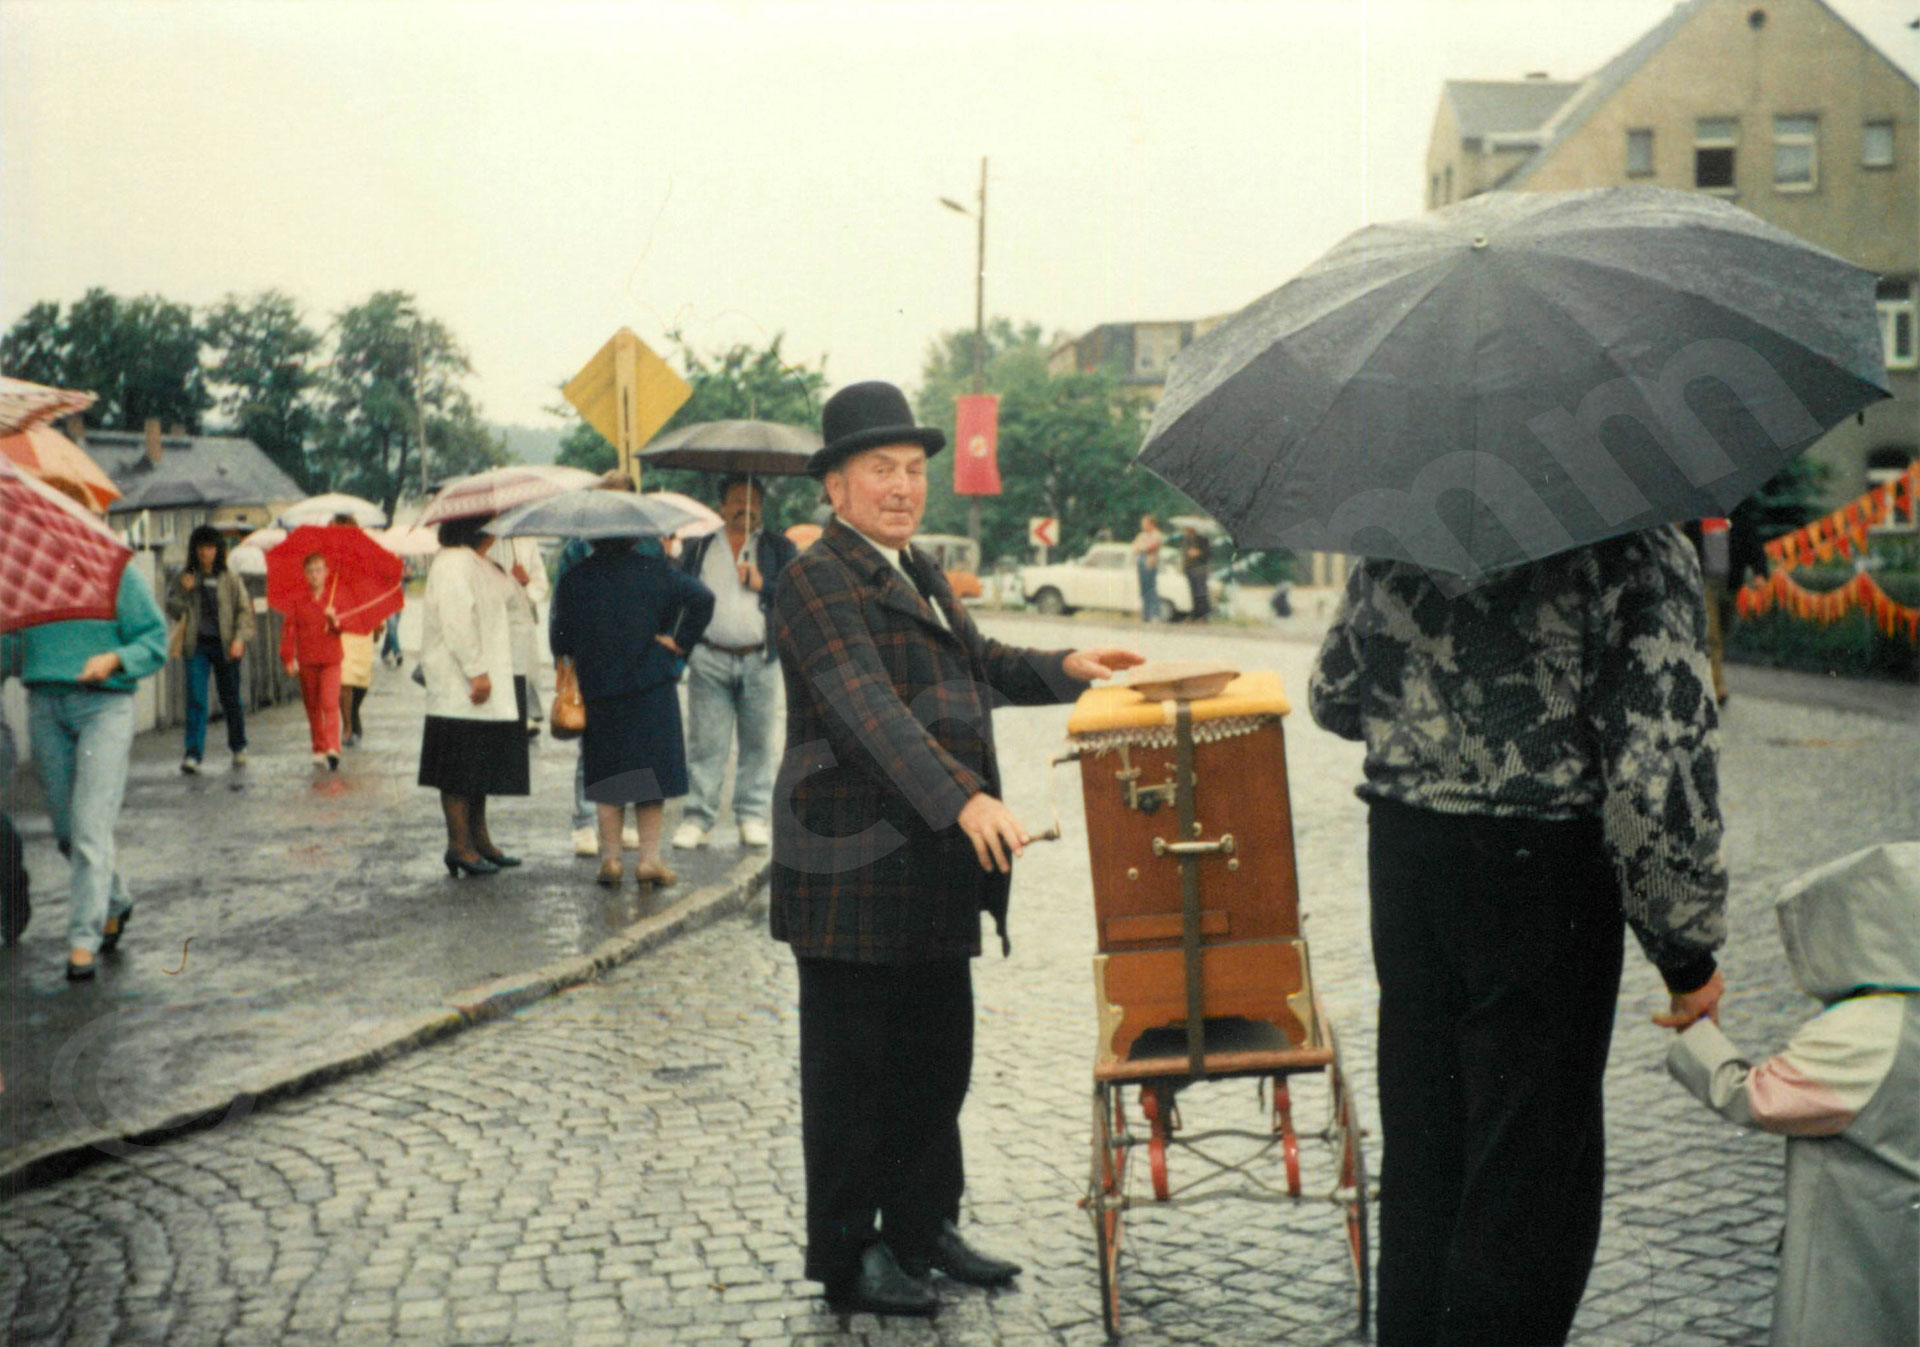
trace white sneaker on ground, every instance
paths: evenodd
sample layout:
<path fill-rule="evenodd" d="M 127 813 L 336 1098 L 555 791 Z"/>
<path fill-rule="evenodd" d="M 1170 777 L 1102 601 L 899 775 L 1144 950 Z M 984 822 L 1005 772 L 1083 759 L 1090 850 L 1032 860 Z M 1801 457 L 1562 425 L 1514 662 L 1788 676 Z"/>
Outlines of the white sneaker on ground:
<path fill-rule="evenodd" d="M 248 759 L 247 750 L 243 749 L 234 752 L 232 755 L 232 766 L 236 769 L 243 768 L 247 765 Z"/>
<path fill-rule="evenodd" d="M 571 832 L 571 841 L 573 854 L 580 857 L 598 857 L 598 838 L 596 829 L 589 826 L 575 829 Z"/>
<path fill-rule="evenodd" d="M 673 835 L 671 841 L 671 847 L 680 850 L 689 850 L 703 847 L 708 844 L 708 831 L 695 821 L 683 821 Z"/>
<path fill-rule="evenodd" d="M 312 765 L 317 768 L 321 768 L 327 766 L 327 755 L 323 753 L 314 753 L 311 757 Z"/>
<path fill-rule="evenodd" d="M 639 848 L 639 839 L 636 826 L 630 825 L 623 828 L 621 840 L 623 849 L 636 852 Z"/>
<path fill-rule="evenodd" d="M 770 847 L 772 841 L 768 822 L 754 818 L 748 818 L 740 821 L 739 830 L 742 845 L 751 848 L 762 849 Z"/>
<path fill-rule="evenodd" d="M 179 768 L 183 774 L 198 774 L 201 769 L 201 763 L 199 758 L 190 755 L 183 757 Z"/>

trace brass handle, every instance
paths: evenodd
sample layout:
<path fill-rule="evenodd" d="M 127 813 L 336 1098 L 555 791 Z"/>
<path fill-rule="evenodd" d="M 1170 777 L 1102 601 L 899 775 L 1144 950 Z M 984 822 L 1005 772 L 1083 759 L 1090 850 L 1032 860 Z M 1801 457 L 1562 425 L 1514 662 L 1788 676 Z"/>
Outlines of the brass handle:
<path fill-rule="evenodd" d="M 1230 856 L 1235 854 L 1236 846 L 1233 835 L 1229 833 L 1212 842 L 1168 842 L 1157 836 L 1152 839 L 1151 849 L 1156 856 L 1172 855 L 1176 857 L 1218 855 Z"/>

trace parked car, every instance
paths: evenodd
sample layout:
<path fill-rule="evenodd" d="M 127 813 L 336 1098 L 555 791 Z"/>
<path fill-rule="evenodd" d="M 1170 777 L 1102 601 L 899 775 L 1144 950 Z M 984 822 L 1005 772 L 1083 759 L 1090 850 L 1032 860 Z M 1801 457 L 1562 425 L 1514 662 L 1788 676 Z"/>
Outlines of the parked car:
<path fill-rule="evenodd" d="M 913 537 L 913 545 L 930 556 L 944 573 L 956 598 L 963 600 L 981 598 L 984 592 L 979 576 L 980 547 L 977 541 L 961 535 L 933 534 L 920 534 Z"/>
<path fill-rule="evenodd" d="M 1086 608 L 1138 613 L 1140 606 L 1140 590 L 1130 542 L 1095 542 L 1078 560 L 1021 568 L 1019 572 L 1020 593 L 1027 603 L 1042 613 L 1055 614 Z M 1179 564 L 1177 547 L 1169 546 L 1162 551 L 1156 587 L 1164 608 L 1176 619 L 1186 618 L 1192 610 L 1191 591 Z M 1217 607 L 1222 593 L 1219 578 L 1209 578 L 1209 593 Z"/>

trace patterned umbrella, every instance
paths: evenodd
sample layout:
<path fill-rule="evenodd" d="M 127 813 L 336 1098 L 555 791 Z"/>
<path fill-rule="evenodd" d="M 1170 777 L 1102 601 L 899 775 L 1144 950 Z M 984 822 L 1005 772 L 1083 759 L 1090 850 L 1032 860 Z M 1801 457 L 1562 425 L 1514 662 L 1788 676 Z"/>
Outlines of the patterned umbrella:
<path fill-rule="evenodd" d="M 73 441 L 50 425 L 36 423 L 0 437 L 0 452 L 31 474 L 98 512 L 103 512 L 123 494 L 102 469 Z"/>
<path fill-rule="evenodd" d="M 308 589 L 303 567 L 308 556 L 318 553 L 327 559 L 329 575 L 322 599 L 344 633 L 371 634 L 403 606 L 404 562 L 361 529 L 347 526 L 302 526 L 266 553 L 268 605 L 283 613 L 290 612 Z"/>
<path fill-rule="evenodd" d="M 326 525 L 342 514 L 350 516 L 356 524 L 368 528 L 382 527 L 389 521 L 386 513 L 376 504 L 359 497 L 341 493 L 329 493 L 306 499 L 286 509 L 275 522 L 282 527 L 291 529 L 306 525 Z"/>
<path fill-rule="evenodd" d="M 97 400 L 96 394 L 44 386 L 9 377 L 0 377 L 0 434 L 11 434 L 41 423 L 88 408 Z"/>
<path fill-rule="evenodd" d="M 432 556 L 441 549 L 435 527 L 416 524 L 411 526 L 396 526 L 376 532 L 372 535 L 384 548 L 402 557 Z"/>
<path fill-rule="evenodd" d="M 76 503 L 16 468 L 10 461 L 0 460 L 0 506 L 7 523 L 0 531 L 0 631 L 47 623 L 85 618 L 110 619 L 114 616 L 119 582 L 132 552 Z"/>
<path fill-rule="evenodd" d="M 567 491 L 594 487 L 600 480 L 595 474 L 579 469 L 557 465 L 515 465 L 485 471 L 454 481 L 442 489 L 423 511 L 418 522 L 425 526 L 453 519 L 492 516 L 506 510 Z"/>

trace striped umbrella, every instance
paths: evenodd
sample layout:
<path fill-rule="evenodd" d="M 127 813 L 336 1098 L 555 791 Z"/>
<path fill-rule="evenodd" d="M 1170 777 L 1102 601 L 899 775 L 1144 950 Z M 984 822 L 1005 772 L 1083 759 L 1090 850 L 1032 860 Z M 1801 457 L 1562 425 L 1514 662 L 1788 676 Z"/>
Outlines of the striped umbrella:
<path fill-rule="evenodd" d="M 79 501 L 90 509 L 103 513 L 122 493 L 102 469 L 73 441 L 50 425 L 35 423 L 20 430 L 0 436 L 0 452 L 33 476 Z"/>
<path fill-rule="evenodd" d="M 0 377 L 0 434 L 10 434 L 90 407 L 97 399 L 96 394 L 45 386 L 10 377 Z"/>
<path fill-rule="evenodd" d="M 440 491 L 421 514 L 418 524 L 429 525 L 460 518 L 489 517 L 514 507 L 566 492 L 596 486 L 599 476 L 583 470 L 559 465 L 515 465 L 488 470 L 454 481 Z"/>

